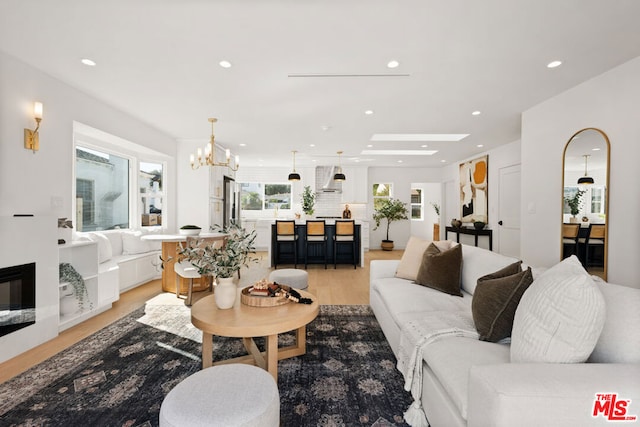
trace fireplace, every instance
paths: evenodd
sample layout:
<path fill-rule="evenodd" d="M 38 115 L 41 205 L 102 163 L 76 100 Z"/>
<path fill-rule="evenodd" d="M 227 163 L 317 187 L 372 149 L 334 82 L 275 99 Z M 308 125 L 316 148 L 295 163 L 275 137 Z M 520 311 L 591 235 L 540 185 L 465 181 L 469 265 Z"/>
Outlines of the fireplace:
<path fill-rule="evenodd" d="M 36 323 L 36 263 L 30 263 L 26 264 L 8 267 L 0 269 L 0 336 L 6 335 Z"/>

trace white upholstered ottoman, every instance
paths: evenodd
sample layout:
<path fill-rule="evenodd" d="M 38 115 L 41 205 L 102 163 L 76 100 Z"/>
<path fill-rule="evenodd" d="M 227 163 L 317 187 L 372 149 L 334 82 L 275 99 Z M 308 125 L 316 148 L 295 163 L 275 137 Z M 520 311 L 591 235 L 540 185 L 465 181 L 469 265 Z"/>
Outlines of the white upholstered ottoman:
<path fill-rule="evenodd" d="M 270 273 L 269 277 L 269 281 L 288 286 L 298 289 L 306 289 L 308 286 L 308 274 L 305 270 L 291 269 L 276 269 Z"/>
<path fill-rule="evenodd" d="M 240 426 L 244 427 L 255 426 L 279 426 L 280 412 L 279 394 L 276 382 L 268 372 L 255 366 L 244 364 L 229 364 L 207 368 L 188 377 L 171 390 L 164 399 L 159 413 L 159 426 L 164 427 L 211 426 Z"/>

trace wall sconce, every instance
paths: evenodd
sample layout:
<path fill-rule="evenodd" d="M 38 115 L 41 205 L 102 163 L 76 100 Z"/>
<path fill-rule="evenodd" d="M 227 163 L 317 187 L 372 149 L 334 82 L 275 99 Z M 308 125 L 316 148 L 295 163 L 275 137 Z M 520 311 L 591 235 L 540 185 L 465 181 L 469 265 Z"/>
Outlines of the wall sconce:
<path fill-rule="evenodd" d="M 39 135 L 38 131 L 43 115 L 43 104 L 40 102 L 34 102 L 34 117 L 37 124 L 36 128 L 33 131 L 29 129 L 24 128 L 24 149 L 31 149 L 34 153 L 39 150 Z"/>

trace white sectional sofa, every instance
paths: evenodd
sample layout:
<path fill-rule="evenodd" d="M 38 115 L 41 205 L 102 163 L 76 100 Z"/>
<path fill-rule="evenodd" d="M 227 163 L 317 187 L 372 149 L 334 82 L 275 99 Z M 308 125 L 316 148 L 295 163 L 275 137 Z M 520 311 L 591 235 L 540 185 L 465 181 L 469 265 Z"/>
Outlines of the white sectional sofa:
<path fill-rule="evenodd" d="M 607 409 L 607 397 L 596 398 L 597 394 L 616 395 L 617 400 L 627 402 L 623 416 L 632 417 L 626 425 L 637 423 L 640 415 L 640 290 L 599 281 L 594 287 L 600 290 L 606 309 L 601 325 L 603 331 L 594 338 L 595 349 L 586 363 L 512 363 L 512 345 L 506 340 L 496 343 L 463 336 L 446 336 L 426 346 L 422 355 L 421 405 L 431 427 L 473 426 L 574 426 L 607 425 L 615 412 Z M 473 322 L 472 301 L 478 278 L 496 271 L 518 260 L 483 249 L 462 245 L 461 297 L 447 294 L 395 276 L 401 261 L 375 260 L 370 263 L 370 304 L 394 353 L 398 356 L 403 326 L 416 319 L 453 312 Z M 533 272 L 534 281 L 524 293 L 516 310 L 513 341 L 514 345 L 516 331 L 525 300 L 538 281 L 542 282 L 544 271 Z"/>
<path fill-rule="evenodd" d="M 160 257 L 161 251 L 161 242 L 142 240 L 143 232 L 130 230 L 107 230 L 92 232 L 80 232 L 75 234 L 78 240 L 88 239 L 98 242 L 99 261 L 98 274 L 99 287 L 102 289 L 114 287 L 120 293 L 147 282 L 161 277 Z"/>

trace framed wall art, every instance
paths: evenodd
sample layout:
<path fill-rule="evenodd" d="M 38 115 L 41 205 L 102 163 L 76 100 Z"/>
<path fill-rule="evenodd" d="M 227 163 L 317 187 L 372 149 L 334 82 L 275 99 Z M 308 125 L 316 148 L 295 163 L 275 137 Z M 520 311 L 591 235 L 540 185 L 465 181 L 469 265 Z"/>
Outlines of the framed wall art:
<path fill-rule="evenodd" d="M 488 224 L 488 155 L 480 157 L 460 164 L 459 168 L 460 176 L 460 206 L 461 212 L 460 217 L 462 222 L 467 222 L 482 221 Z"/>

